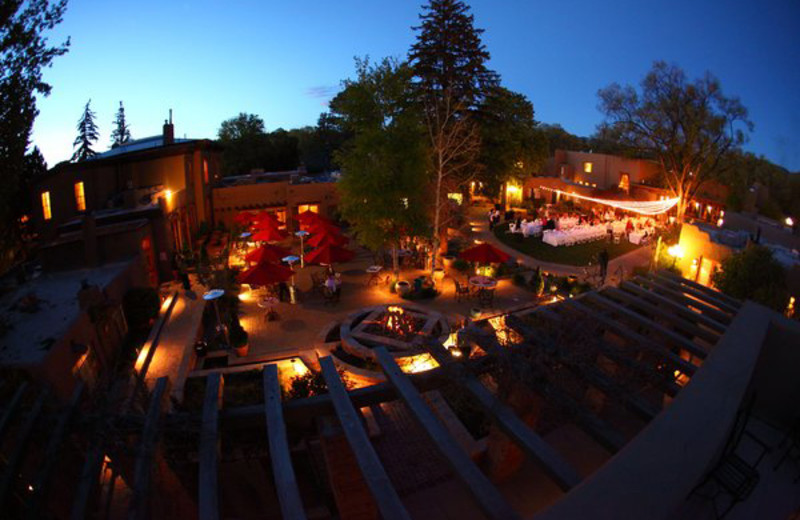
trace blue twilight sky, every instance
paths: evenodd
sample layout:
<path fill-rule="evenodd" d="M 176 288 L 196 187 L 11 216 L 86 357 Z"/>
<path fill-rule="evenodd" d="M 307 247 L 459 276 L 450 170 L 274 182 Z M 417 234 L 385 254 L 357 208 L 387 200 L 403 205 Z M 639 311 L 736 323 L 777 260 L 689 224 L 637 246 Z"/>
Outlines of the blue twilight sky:
<path fill-rule="evenodd" d="M 353 56 L 404 57 L 413 39 L 422 1 L 358 0 L 309 0 L 293 2 L 266 0 L 123 1 L 115 0 L 71 0 L 64 21 L 51 36 L 52 42 L 71 36 L 72 48 L 44 74 L 53 87 L 52 95 L 41 100 L 33 138 L 51 166 L 71 156 L 76 123 L 89 97 L 101 130 L 99 152 L 108 148 L 111 124 L 120 99 L 124 103 L 134 138 L 158 134 L 170 108 L 174 109 L 175 136 L 214 138 L 221 122 L 243 111 L 261 115 L 269 130 L 314 124 L 343 79 L 353 75 Z M 487 30 L 482 37 L 492 55 L 490 66 L 501 74 L 504 85 L 531 98 L 539 121 L 559 124 L 577 135 L 590 135 L 602 118 L 597 109 L 597 90 L 613 82 L 637 84 L 656 59 L 676 62 L 693 78 L 708 70 L 720 78 L 725 94 L 740 96 L 756 127 L 746 148 L 796 172 L 800 167 L 800 0 L 630 0 L 611 2 L 585 1 L 471 0 L 476 26 Z"/>

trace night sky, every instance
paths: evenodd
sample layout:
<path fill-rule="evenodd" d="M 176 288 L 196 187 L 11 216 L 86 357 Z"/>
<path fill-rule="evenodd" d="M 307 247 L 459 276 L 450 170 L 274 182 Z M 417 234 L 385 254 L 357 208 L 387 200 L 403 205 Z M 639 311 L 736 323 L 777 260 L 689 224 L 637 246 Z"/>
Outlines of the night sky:
<path fill-rule="evenodd" d="M 63 23 L 50 35 L 53 42 L 72 36 L 71 50 L 44 73 L 54 92 L 40 101 L 33 139 L 51 166 L 71 156 L 76 123 L 89 97 L 102 133 L 96 151 L 108 149 L 111 124 L 120 100 L 124 102 L 134 138 L 158 134 L 169 109 L 173 108 L 176 137 L 214 138 L 221 122 L 243 111 L 260 115 L 269 130 L 314 124 L 344 79 L 353 75 L 353 56 L 404 57 L 413 41 L 421 3 L 384 0 L 307 0 L 300 2 L 222 0 L 182 2 L 141 0 L 136 2 L 71 0 Z M 692 79 L 709 70 L 721 80 L 724 93 L 740 97 L 756 127 L 746 148 L 794 171 L 800 171 L 800 0 L 620 1 L 614 3 L 582 1 L 559 2 L 476 0 L 470 2 L 477 27 L 487 30 L 482 37 L 492 56 L 490 66 L 501 74 L 504 86 L 527 95 L 534 104 L 537 121 L 559 124 L 577 135 L 590 135 L 600 121 L 596 92 L 611 82 L 638 84 L 655 59 L 678 63 Z"/>

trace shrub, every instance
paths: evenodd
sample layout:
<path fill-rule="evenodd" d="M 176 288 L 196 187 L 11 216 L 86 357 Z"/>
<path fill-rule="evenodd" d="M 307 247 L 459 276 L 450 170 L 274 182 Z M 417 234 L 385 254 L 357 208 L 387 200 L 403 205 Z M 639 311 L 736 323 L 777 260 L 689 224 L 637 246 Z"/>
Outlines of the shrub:
<path fill-rule="evenodd" d="M 135 287 L 128 290 L 123 299 L 123 308 L 130 331 L 141 331 L 150 328 L 150 320 L 156 318 L 158 314 L 160 306 L 160 299 L 157 292 L 154 288 L 146 287 Z"/>
<path fill-rule="evenodd" d="M 231 322 L 229 330 L 229 339 L 232 348 L 239 348 L 247 345 L 249 337 L 248 338 L 248 333 L 244 330 L 239 321 L 238 318 L 234 318 Z"/>
<path fill-rule="evenodd" d="M 526 286 L 528 282 L 527 281 L 523 273 L 519 272 L 518 272 L 513 275 L 512 279 L 512 283 L 516 286 L 522 287 Z"/>
<path fill-rule="evenodd" d="M 778 311 L 783 311 L 787 303 L 788 295 L 786 288 L 786 274 L 782 265 L 772 257 L 772 253 L 767 247 L 751 245 L 741 252 L 731 256 L 722 262 L 722 269 L 712 275 L 712 280 L 715 286 L 724 293 L 741 300 L 750 299 Z"/>
<path fill-rule="evenodd" d="M 545 279 L 541 272 L 539 268 L 536 268 L 528 282 L 531 289 L 537 296 L 541 295 L 543 293 L 545 285 Z"/>
<path fill-rule="evenodd" d="M 453 268 L 462 273 L 468 271 L 470 267 L 468 262 L 465 260 L 459 258 L 453 262 Z"/>

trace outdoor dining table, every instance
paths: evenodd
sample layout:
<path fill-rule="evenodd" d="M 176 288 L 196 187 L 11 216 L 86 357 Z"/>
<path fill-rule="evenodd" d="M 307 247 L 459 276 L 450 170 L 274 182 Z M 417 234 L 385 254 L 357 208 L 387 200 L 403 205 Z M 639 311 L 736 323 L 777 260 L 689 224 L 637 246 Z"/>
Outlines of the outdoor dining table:
<path fill-rule="evenodd" d="M 497 280 L 491 277 L 478 275 L 469 278 L 469 284 L 474 287 L 478 289 L 492 289 L 496 288 L 497 284 Z"/>

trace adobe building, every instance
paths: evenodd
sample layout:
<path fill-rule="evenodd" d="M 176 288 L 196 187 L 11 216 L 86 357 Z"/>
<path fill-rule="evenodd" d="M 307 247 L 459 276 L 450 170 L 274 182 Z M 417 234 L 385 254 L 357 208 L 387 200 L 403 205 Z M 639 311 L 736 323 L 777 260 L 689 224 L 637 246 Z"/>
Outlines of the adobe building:
<path fill-rule="evenodd" d="M 225 177 L 213 188 L 214 221 L 229 227 L 234 225 L 233 219 L 240 211 L 263 210 L 273 214 L 279 221 L 285 223 L 289 229 L 297 229 L 295 222 L 298 214 L 308 210 L 329 217 L 334 217 L 339 203 L 339 197 L 336 185 L 337 178 L 332 175 L 309 175 L 302 169 L 293 171 L 260 173 Z"/>
<path fill-rule="evenodd" d="M 211 187 L 219 175 L 221 146 L 207 139 L 176 139 L 171 118 L 165 122 L 162 135 L 135 140 L 81 162 L 63 162 L 52 168 L 46 177 L 38 182 L 32 191 L 34 211 L 31 220 L 41 239 L 52 239 L 60 233 L 59 227 L 85 215 L 96 212 L 130 210 L 157 205 L 162 198 L 168 221 L 170 240 L 174 249 L 191 248 L 191 236 L 202 222 L 212 222 Z"/>
<path fill-rule="evenodd" d="M 547 161 L 542 172 L 526 180 L 519 198 L 542 199 L 552 204 L 559 200 L 559 194 L 539 189 L 543 187 L 586 196 L 605 199 L 630 199 L 646 201 L 653 201 L 666 199 L 672 196 L 669 191 L 659 186 L 660 166 L 656 161 L 588 152 L 556 150 L 553 157 Z M 703 184 L 692 199 L 687 210 L 687 216 L 715 223 L 723 213 L 728 192 L 727 187 L 715 182 L 710 181 Z"/>

